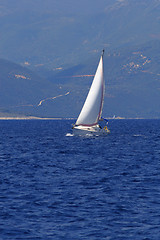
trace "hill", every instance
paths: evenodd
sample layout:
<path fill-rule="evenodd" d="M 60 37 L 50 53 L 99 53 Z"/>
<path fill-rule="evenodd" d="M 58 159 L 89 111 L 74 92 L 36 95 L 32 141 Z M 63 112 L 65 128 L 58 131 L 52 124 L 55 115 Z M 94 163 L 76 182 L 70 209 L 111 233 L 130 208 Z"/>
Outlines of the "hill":
<path fill-rule="evenodd" d="M 62 88 L 55 84 L 50 82 L 43 78 L 39 76 L 30 70 L 17 64 L 11 62 L 7 60 L 0 59 L 0 73 L 1 71 L 0 80 L 0 110 L 1 116 L 9 115 L 10 116 L 14 115 L 15 116 L 20 114 L 25 115 L 48 116 L 54 116 L 54 108 L 51 106 L 45 106 L 46 102 L 53 100 L 58 95 L 64 95 L 65 93 Z"/>
<path fill-rule="evenodd" d="M 106 91 L 104 108 L 103 115 L 111 117 L 114 115 L 125 117 L 130 117 L 155 118 L 160 117 L 160 97 L 159 93 L 160 85 L 160 74 L 159 70 L 160 62 L 159 50 L 160 46 L 160 41 L 152 41 L 147 43 L 129 47 L 115 49 L 114 51 L 106 52 L 104 56 L 104 63 L 106 86 Z M 59 74 L 49 75 L 48 80 L 55 82 L 67 87 L 71 91 L 71 95 L 75 101 L 73 108 L 76 114 L 77 114 L 83 104 L 93 77 L 98 62 L 99 56 L 97 55 L 96 57 L 86 61 L 84 63 L 60 72 Z"/>
<path fill-rule="evenodd" d="M 65 70 L 59 70 L 60 72 L 51 71 L 42 74 L 40 72 L 36 73 L 26 68 L 14 63 L 0 59 L 0 70 L 1 74 L 0 79 L 0 109 L 1 115 L 9 114 L 13 115 L 17 114 L 28 115 L 32 115 L 40 117 L 77 117 L 78 113 L 79 113 L 89 89 L 96 68 L 98 63 L 99 55 L 98 53 L 95 58 L 85 59 L 83 63 Z M 145 44 L 122 48 L 115 49 L 114 51 L 106 52 L 104 58 L 104 63 L 106 87 L 105 101 L 103 115 L 110 117 L 114 115 L 124 117 L 132 117 L 155 118 L 160 117 L 159 95 L 160 83 L 160 73 L 159 71 L 160 59 L 159 55 L 160 41 L 152 41 Z"/>
<path fill-rule="evenodd" d="M 6 0 L 0 2 L 0 76 L 0 109 L 1 115 L 8 114 L 14 114 L 31 115 L 43 117 L 77 117 L 86 96 L 96 68 L 100 54 L 102 49 L 105 48 L 105 68 L 106 90 L 104 110 L 104 115 L 111 117 L 114 115 L 125 117 L 143 117 L 147 118 L 160 117 L 159 94 L 160 85 L 159 70 L 160 61 L 159 57 L 160 41 L 159 31 L 160 27 L 159 15 L 160 9 L 160 0 L 105 0 L 97 1 L 82 0 L 78 2 L 71 0 L 67 1 L 63 0 L 41 0 L 37 1 L 29 0 L 14 1 Z"/>

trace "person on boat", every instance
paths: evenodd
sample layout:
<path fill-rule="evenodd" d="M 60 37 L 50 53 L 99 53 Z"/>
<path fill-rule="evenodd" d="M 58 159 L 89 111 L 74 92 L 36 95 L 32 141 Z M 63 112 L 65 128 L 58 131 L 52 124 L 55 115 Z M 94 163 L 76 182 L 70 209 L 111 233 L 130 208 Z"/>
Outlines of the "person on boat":
<path fill-rule="evenodd" d="M 100 127 L 101 130 L 102 128 L 106 130 L 108 129 L 106 125 L 108 125 L 108 120 L 102 117 L 101 117 L 100 121 L 105 122 L 105 123 L 103 123 L 103 125 L 101 126 L 101 125 L 98 126 Z M 104 124 L 105 124 L 105 127 Z M 102 127 L 103 126 L 103 127 Z"/>

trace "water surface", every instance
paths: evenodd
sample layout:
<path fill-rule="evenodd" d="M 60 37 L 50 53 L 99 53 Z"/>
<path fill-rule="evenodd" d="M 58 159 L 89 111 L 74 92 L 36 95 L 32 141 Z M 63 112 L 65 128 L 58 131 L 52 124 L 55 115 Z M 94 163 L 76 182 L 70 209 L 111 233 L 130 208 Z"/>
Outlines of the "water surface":
<path fill-rule="evenodd" d="M 72 121 L 66 120 L 53 121 L 29 120 L 5 120 L 0 122 L 0 239 L 30 239 L 59 240 L 63 239 L 70 240 L 78 240 L 82 239 L 91 240 L 103 239 L 112 240 L 134 240 L 149 239 L 160 240 L 160 235 L 160 126 L 160 120 L 111 120 L 109 123 L 110 135 L 98 137 L 81 137 L 73 136 L 71 130 Z"/>

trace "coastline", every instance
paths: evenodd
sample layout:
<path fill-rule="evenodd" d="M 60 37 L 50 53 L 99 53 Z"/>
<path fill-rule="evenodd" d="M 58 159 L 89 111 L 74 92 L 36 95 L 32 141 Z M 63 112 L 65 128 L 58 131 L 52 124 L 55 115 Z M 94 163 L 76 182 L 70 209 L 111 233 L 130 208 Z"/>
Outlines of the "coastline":
<path fill-rule="evenodd" d="M 0 117 L 0 120 L 76 120 L 76 118 L 70 117 L 72 118 L 58 117 L 41 117 L 29 116 L 25 116 L 19 117 L 21 116 L 13 117 L 10 116 L 10 117 L 5 116 L 7 117 Z M 141 117 L 130 118 L 118 117 L 112 118 L 109 117 L 105 119 L 112 120 L 136 120 L 151 119 L 160 119 L 158 118 L 139 118 Z"/>
<path fill-rule="evenodd" d="M 50 117 L 52 118 L 46 117 L 40 117 L 28 116 L 30 117 L 25 116 L 23 117 L 0 117 L 0 120 L 65 120 L 63 119 L 68 120 L 73 120 L 76 118 L 62 118 L 58 117 L 60 118 L 56 117 Z"/>

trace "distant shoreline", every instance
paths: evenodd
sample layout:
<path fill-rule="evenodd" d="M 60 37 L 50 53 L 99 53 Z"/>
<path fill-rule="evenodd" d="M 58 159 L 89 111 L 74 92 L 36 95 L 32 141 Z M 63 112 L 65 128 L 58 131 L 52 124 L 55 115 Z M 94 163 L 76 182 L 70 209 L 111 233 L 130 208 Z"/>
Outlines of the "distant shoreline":
<path fill-rule="evenodd" d="M 73 120 L 76 118 L 62 118 L 58 117 L 60 118 L 56 117 L 58 118 L 55 117 L 54 118 L 52 117 L 53 118 L 46 117 L 36 117 L 30 116 L 32 117 L 28 117 L 24 116 L 26 117 L 0 117 L 0 120 Z"/>
<path fill-rule="evenodd" d="M 54 117 L 48 118 L 50 117 L 40 117 L 28 116 L 30 117 L 25 116 L 23 117 L 0 117 L 0 120 L 76 120 L 76 118 L 66 118 Z M 152 119 L 158 119 L 156 120 L 160 119 L 160 118 L 128 118 L 118 117 L 116 118 L 106 118 L 109 120 L 133 120 L 131 119 L 136 120 L 140 120 L 147 119 L 145 120 L 149 119 L 151 120 Z"/>

